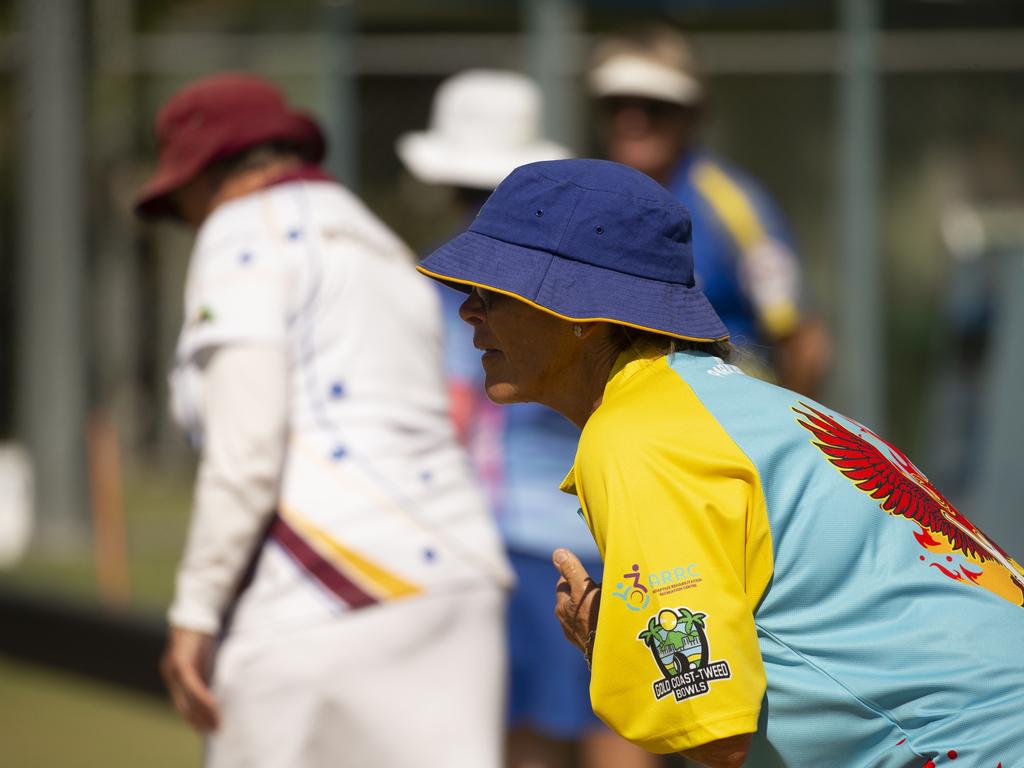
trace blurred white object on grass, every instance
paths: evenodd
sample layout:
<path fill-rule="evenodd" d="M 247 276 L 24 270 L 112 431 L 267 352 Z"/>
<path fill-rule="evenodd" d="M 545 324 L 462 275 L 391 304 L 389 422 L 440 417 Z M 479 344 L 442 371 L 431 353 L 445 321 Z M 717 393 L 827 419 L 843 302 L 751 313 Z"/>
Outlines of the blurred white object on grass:
<path fill-rule="evenodd" d="M 0 445 L 0 568 L 11 567 L 18 563 L 25 553 L 30 542 L 34 525 L 34 489 L 32 464 L 28 453 L 20 444 L 3 441 Z"/>

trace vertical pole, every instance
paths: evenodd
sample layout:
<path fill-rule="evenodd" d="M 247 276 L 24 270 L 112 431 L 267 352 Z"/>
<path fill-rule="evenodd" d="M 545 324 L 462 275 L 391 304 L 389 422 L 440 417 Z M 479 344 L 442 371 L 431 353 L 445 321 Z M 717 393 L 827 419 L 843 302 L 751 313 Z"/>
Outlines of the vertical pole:
<path fill-rule="evenodd" d="M 127 168 L 136 155 L 136 129 L 140 120 L 149 125 L 153 119 L 140 104 L 134 40 L 135 28 L 135 0 L 91 0 L 92 38 L 95 53 L 94 102 L 91 118 L 94 131 L 91 145 L 92 155 L 103 180 L 102 190 L 111 204 L 95 214 L 96 248 L 91 283 L 91 309 L 94 327 L 91 354 L 98 407 L 111 412 L 131 434 L 134 414 L 131 409 L 133 381 L 132 374 L 138 363 L 133 354 L 139 347 L 139 272 L 137 262 L 137 225 L 128 206 Z"/>
<path fill-rule="evenodd" d="M 324 0 L 325 56 L 323 95 L 328 151 L 326 166 L 337 179 L 351 190 L 356 191 L 359 183 L 357 156 L 358 138 L 356 65 L 355 60 L 356 28 L 355 18 L 356 0 Z"/>
<path fill-rule="evenodd" d="M 42 545 L 53 548 L 80 548 L 89 540 L 83 537 L 89 514 L 85 475 L 85 422 L 86 400 L 82 290 L 87 237 L 84 214 L 85 86 L 82 6 L 78 0 L 20 0 L 18 7 L 22 58 L 19 87 L 19 187 L 20 209 L 19 394 L 18 418 L 34 463 Z"/>
<path fill-rule="evenodd" d="M 1018 245 L 1015 249 L 999 256 L 997 290 L 995 313 L 996 321 L 991 341 L 983 426 L 980 432 L 982 453 L 976 491 L 979 510 L 975 521 L 1018 562 L 1024 561 L 1024 490 L 1020 475 L 1020 440 L 1024 430 L 1024 411 L 1021 407 L 1020 399 L 1024 370 L 1024 274 L 1024 246 Z"/>
<path fill-rule="evenodd" d="M 135 21 L 134 0 L 91 0 L 92 38 L 95 46 L 94 107 L 91 117 L 93 127 L 92 154 L 104 180 L 101 188 L 110 203 L 93 217 L 97 238 L 91 285 L 91 310 L 95 327 L 91 358 L 95 371 L 94 380 L 100 406 L 109 409 L 125 406 L 130 399 L 131 375 L 134 363 L 131 353 L 137 346 L 139 319 L 137 313 L 136 225 L 127 207 L 126 169 L 135 152 L 136 127 L 140 119 L 150 124 L 151 116 L 143 113 L 139 103 L 133 41 Z"/>
<path fill-rule="evenodd" d="M 135 0 L 92 0 L 90 6 L 97 75 L 94 80 L 95 107 L 91 116 L 94 124 L 93 157 L 107 182 L 104 189 L 112 203 L 104 216 L 96 216 L 97 249 L 90 283 L 91 311 L 93 326 L 90 360 L 93 368 L 94 404 L 89 415 L 87 437 L 96 577 L 99 598 L 107 604 L 121 609 L 129 603 L 130 579 L 123 499 L 122 448 L 126 423 L 130 426 L 132 351 L 137 349 L 138 303 L 132 299 L 138 285 L 133 228 L 129 213 L 117 202 L 124 202 L 118 170 L 133 156 L 134 130 L 139 114 L 134 67 Z"/>
<path fill-rule="evenodd" d="M 881 280 L 878 213 L 880 145 L 879 140 L 879 82 L 877 58 L 878 0 L 841 0 L 842 34 L 841 100 L 839 113 L 840 157 L 839 191 L 841 248 L 840 283 L 838 294 L 842 296 L 837 367 L 837 387 L 844 411 L 878 431 L 884 430 L 885 407 L 882 385 L 883 355 Z"/>
<path fill-rule="evenodd" d="M 581 15 L 578 0 L 526 0 L 526 71 L 539 83 L 543 96 L 544 127 L 547 137 L 573 148 L 582 146 L 580 110 L 580 89 L 574 79 L 582 57 L 580 42 Z"/>

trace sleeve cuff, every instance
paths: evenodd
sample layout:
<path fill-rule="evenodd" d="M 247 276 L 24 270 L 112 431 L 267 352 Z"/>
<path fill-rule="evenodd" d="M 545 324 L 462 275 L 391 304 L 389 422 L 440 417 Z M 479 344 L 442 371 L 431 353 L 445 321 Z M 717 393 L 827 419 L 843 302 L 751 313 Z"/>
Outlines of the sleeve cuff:
<path fill-rule="evenodd" d="M 220 629 L 221 623 L 220 617 L 216 612 L 197 606 L 188 606 L 176 601 L 169 610 L 167 616 L 169 624 L 173 626 L 196 631 L 216 636 Z"/>
<path fill-rule="evenodd" d="M 205 589 L 200 585 L 187 583 L 179 572 L 176 593 L 167 615 L 169 623 L 173 626 L 216 635 L 221 629 L 223 611 L 219 597 L 210 589 Z"/>
<path fill-rule="evenodd" d="M 756 709 L 739 714 L 705 723 L 695 724 L 689 728 L 679 730 L 651 739 L 633 742 L 647 751 L 659 754 L 666 754 L 682 752 L 717 740 L 748 733 L 756 733 L 760 710 Z"/>

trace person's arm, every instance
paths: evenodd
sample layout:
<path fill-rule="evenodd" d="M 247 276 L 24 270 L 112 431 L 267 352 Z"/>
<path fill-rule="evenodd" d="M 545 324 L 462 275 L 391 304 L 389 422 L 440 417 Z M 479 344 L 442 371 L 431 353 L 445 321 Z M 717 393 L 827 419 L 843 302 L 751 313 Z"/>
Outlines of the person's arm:
<path fill-rule="evenodd" d="M 782 386 L 810 397 L 814 394 L 831 361 L 831 343 L 829 335 L 821 319 L 807 310 L 799 261 L 788 243 L 766 238 L 747 247 L 742 268 L 742 280 L 744 288 L 754 307 L 761 330 L 772 343 L 772 358 L 779 382 Z"/>
<path fill-rule="evenodd" d="M 816 397 L 819 383 L 827 371 L 832 359 L 832 344 L 830 336 L 821 318 L 811 315 L 804 315 L 800 323 L 789 335 L 778 340 L 774 350 L 775 362 L 780 384 L 784 387 L 809 397 Z"/>
<path fill-rule="evenodd" d="M 651 374 L 650 384 L 636 389 L 637 406 L 598 411 L 584 429 L 572 478 L 583 511 L 602 556 L 604 588 L 591 599 L 599 601 L 599 623 L 593 636 L 590 694 L 594 712 L 615 731 L 638 746 L 656 753 L 680 752 L 755 732 L 766 683 L 753 613 L 772 571 L 766 508 L 756 469 L 676 376 Z M 678 417 L 668 418 L 660 409 L 668 402 Z"/>
<path fill-rule="evenodd" d="M 800 262 L 791 243 L 786 238 L 772 239 L 766 235 L 764 239 L 748 247 L 744 260 L 744 282 L 746 291 L 754 306 L 762 332 L 773 342 L 772 358 L 779 382 L 782 386 L 810 397 L 815 396 L 817 388 L 831 361 L 831 341 L 823 322 L 809 310 L 809 300 Z"/>
<path fill-rule="evenodd" d="M 288 385 L 287 351 L 281 343 L 215 347 L 203 371 L 205 437 L 196 484 L 193 512 L 185 551 L 178 570 L 174 600 L 168 614 L 171 630 L 161 669 L 177 709 L 192 724 L 203 731 L 217 726 L 216 706 L 207 684 L 214 639 L 241 577 L 276 506 L 279 481 L 285 454 L 288 422 Z"/>
<path fill-rule="evenodd" d="M 601 588 L 590 576 L 575 554 L 566 549 L 558 549 L 553 554 L 553 561 L 559 574 L 556 590 L 556 602 L 555 613 L 561 625 L 566 638 L 582 652 L 589 666 L 591 662 L 598 620 Z M 752 734 L 745 733 L 708 742 L 680 752 L 681 756 L 710 768 L 739 768 L 745 760 L 749 750 Z"/>
<path fill-rule="evenodd" d="M 720 177 L 724 182 L 705 189 L 705 193 L 739 249 L 738 274 L 741 290 L 750 302 L 761 332 L 772 345 L 772 360 L 780 385 L 812 397 L 831 361 L 831 343 L 824 325 L 810 310 L 813 305 L 804 278 L 801 260 L 783 216 L 766 192 L 748 179 L 739 180 Z M 722 194 L 721 189 L 732 189 L 732 194 Z"/>

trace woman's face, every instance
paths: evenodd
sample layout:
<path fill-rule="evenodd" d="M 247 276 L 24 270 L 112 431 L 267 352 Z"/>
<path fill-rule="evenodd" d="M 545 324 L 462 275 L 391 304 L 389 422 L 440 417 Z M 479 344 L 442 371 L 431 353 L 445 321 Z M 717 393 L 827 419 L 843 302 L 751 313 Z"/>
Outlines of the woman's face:
<path fill-rule="evenodd" d="M 696 140 L 697 111 L 657 100 L 635 97 L 611 97 L 600 100 L 603 110 L 605 137 L 609 159 L 634 167 L 662 183 L 668 182 L 680 156 Z"/>
<path fill-rule="evenodd" d="M 485 386 L 488 397 L 495 403 L 537 402 L 550 403 L 558 396 L 560 383 L 564 387 L 565 373 L 575 365 L 580 346 L 573 334 L 573 325 L 514 298 L 476 287 L 460 307 L 460 317 L 474 328 L 474 346 L 483 351 L 481 362 L 485 373 Z"/>

